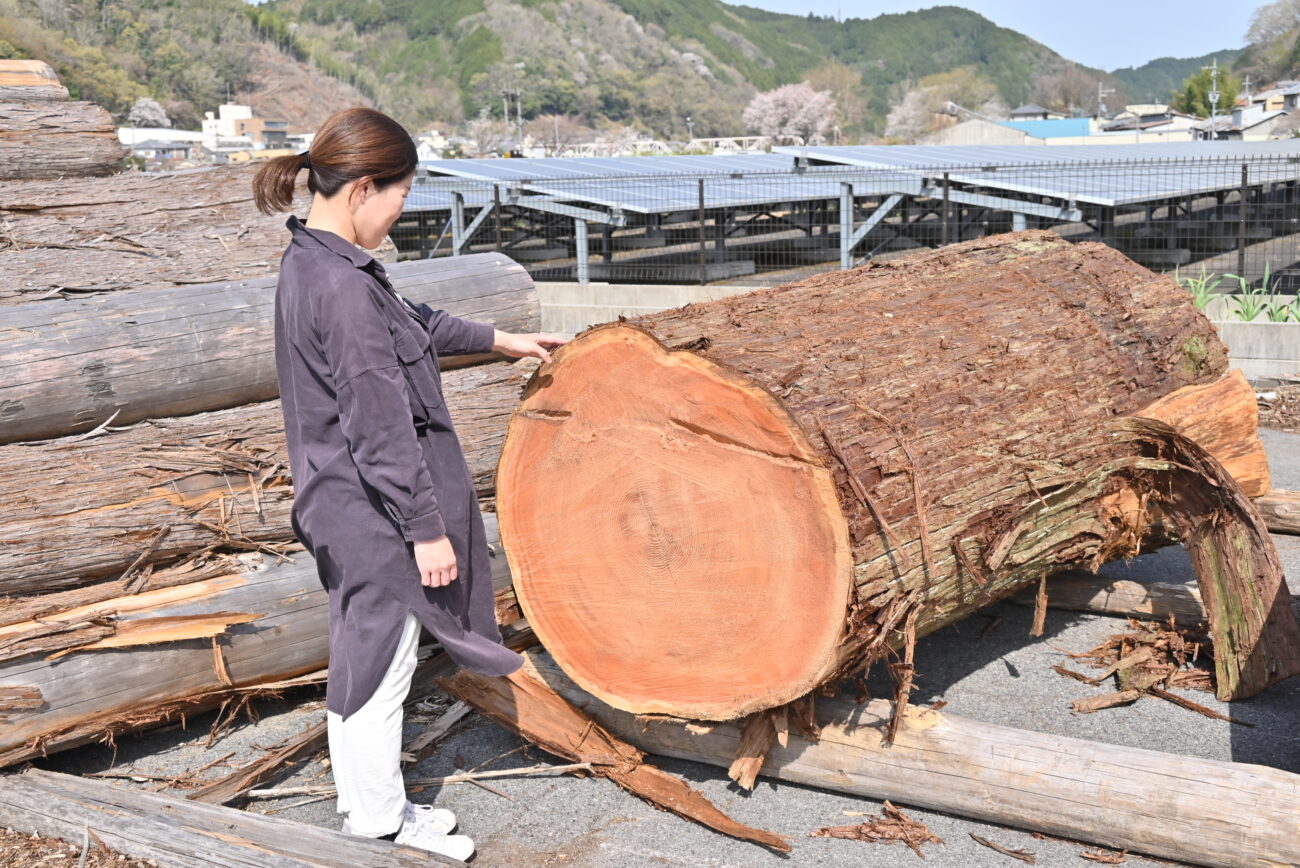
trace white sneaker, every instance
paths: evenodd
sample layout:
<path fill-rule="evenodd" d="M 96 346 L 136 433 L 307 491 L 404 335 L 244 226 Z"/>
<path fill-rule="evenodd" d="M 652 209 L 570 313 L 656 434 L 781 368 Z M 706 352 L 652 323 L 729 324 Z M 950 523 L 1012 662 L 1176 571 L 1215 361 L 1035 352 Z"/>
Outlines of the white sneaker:
<path fill-rule="evenodd" d="M 425 804 L 417 805 L 408 800 L 405 804 L 403 819 L 404 824 L 424 824 L 430 826 L 437 834 L 448 834 L 456 828 L 457 821 L 453 811 Z"/>
<path fill-rule="evenodd" d="M 403 824 L 394 842 L 395 844 L 409 846 L 451 857 L 463 861 L 467 860 L 475 853 L 475 845 L 470 837 L 462 835 L 450 835 L 433 831 L 432 827 L 424 823 Z"/>
<path fill-rule="evenodd" d="M 407 800 L 404 807 L 403 818 L 403 824 L 428 824 L 437 834 L 448 834 L 456 828 L 457 820 L 453 812 L 449 810 L 435 807 L 431 805 L 417 805 Z M 351 834 L 349 818 L 345 816 L 341 830 L 342 834 Z"/>

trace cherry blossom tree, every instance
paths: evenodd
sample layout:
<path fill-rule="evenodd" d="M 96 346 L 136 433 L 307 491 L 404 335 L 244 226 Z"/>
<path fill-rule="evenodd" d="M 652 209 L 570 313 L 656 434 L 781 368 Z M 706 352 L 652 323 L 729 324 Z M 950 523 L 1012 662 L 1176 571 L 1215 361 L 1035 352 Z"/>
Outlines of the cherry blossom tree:
<path fill-rule="evenodd" d="M 815 91 L 807 81 L 801 83 L 785 85 L 756 95 L 743 111 L 742 120 L 748 129 L 783 143 L 798 139 L 810 144 L 822 141 L 836 118 L 836 103 L 828 91 Z"/>

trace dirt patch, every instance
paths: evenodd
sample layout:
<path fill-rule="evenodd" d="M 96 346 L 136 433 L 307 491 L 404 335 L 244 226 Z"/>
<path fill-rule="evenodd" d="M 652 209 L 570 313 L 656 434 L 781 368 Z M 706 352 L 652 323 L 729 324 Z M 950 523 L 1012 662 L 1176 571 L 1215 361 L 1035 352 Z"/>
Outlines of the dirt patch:
<path fill-rule="evenodd" d="M 77 865 L 83 848 L 60 840 L 21 833 L 7 828 L 0 828 L 0 864 L 10 868 L 47 868 L 51 865 Z M 158 868 L 158 863 L 153 860 L 131 859 L 107 848 L 94 837 L 90 837 L 83 868 Z"/>

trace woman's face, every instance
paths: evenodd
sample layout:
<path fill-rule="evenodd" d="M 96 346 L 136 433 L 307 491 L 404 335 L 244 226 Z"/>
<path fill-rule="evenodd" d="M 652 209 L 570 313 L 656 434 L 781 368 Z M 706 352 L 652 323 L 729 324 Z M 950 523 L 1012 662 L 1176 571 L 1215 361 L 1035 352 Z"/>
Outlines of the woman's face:
<path fill-rule="evenodd" d="M 381 244 L 392 226 L 401 215 L 406 197 L 412 187 L 414 172 L 400 180 L 392 183 L 381 190 L 377 188 L 373 180 L 365 179 L 357 187 L 353 193 L 356 204 L 353 214 L 353 224 L 357 234 L 357 245 L 367 249 L 375 249 Z"/>

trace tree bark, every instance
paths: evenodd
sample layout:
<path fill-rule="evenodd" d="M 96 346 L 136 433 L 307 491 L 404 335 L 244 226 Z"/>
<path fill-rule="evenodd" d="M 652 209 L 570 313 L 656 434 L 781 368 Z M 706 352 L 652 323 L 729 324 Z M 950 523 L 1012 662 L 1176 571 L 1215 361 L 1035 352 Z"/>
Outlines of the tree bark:
<path fill-rule="evenodd" d="M 9 328 L 0 333 L 0 439 L 0 443 L 56 437 L 89 430 L 111 418 L 116 426 L 152 417 L 181 415 L 268 400 L 278 395 L 274 353 L 274 277 L 244 282 L 177 287 L 29 303 L 10 310 L 5 318 Z M 502 254 L 493 253 L 398 263 L 388 268 L 396 289 L 410 299 L 467 318 L 488 322 L 505 331 L 534 332 L 540 328 L 539 307 L 534 283 L 524 269 Z M 442 360 L 444 370 L 479 363 L 494 356 L 452 356 Z"/>
<path fill-rule="evenodd" d="M 1226 369 L 1226 349 L 1181 288 L 1100 244 L 1071 245 L 1052 233 L 1028 232 L 987 239 L 593 329 L 559 351 L 531 382 L 511 422 L 499 470 L 498 511 L 522 609 L 545 647 L 584 689 L 623 710 L 722 720 L 782 705 L 1047 574 L 1134 554 L 1156 507 L 1192 551 L 1216 640 L 1220 698 L 1247 696 L 1300 669 L 1300 637 L 1276 553 L 1256 511 L 1215 459 L 1162 421 L 1127 418 L 1182 387 L 1212 385 Z"/>
<path fill-rule="evenodd" d="M 279 401 L 150 422 L 88 439 L 73 437 L 39 443 L 17 443 L 0 446 L 0 471 L 12 493 L 0 503 L 0 596 L 18 597 L 56 591 L 176 561 L 208 548 L 256 550 L 261 544 L 291 541 L 292 490 Z M 526 361 L 514 364 L 501 363 L 445 373 L 443 388 L 480 497 L 491 497 L 506 423 L 533 364 Z M 4 622 L 5 605 L 0 605 L 0 623 Z"/>
<path fill-rule="evenodd" d="M 6 231 L 0 234 L 0 274 L 0 306 L 33 300 L 55 293 L 69 294 L 244 280 L 275 274 L 288 239 L 285 214 L 262 215 L 253 204 L 251 181 L 259 165 L 243 164 L 151 175 L 127 172 L 103 178 L 77 178 L 65 182 L 13 181 L 0 185 L 0 216 Z M 312 199 L 302 183 L 291 210 L 305 216 Z M 386 262 L 395 261 L 395 249 L 388 242 L 375 254 Z"/>
<path fill-rule="evenodd" d="M 1012 729 L 909 706 L 892 746 L 884 743 L 892 708 L 882 699 L 859 705 L 849 696 L 816 702 L 817 739 L 809 740 L 792 731 L 786 745 L 774 745 L 761 766 L 761 775 L 824 789 L 936 810 L 951 814 L 1216 868 L 1253 868 L 1300 863 L 1300 776 L 1264 766 L 1209 760 Z M 644 719 L 611 707 L 579 689 L 546 655 L 529 653 L 526 669 L 609 731 L 648 752 L 726 768 L 737 753 L 742 728 L 729 722 L 705 728 L 668 718 Z"/>
<path fill-rule="evenodd" d="M 45 609 L 37 618 L 0 627 L 0 767 L 79 745 L 154 726 L 227 703 L 235 695 L 323 669 L 328 665 L 328 599 L 309 554 L 296 550 L 282 563 L 245 564 L 241 570 L 179 585 Z M 493 558 L 493 584 L 498 590 L 510 587 L 510 576 L 504 555 Z M 490 546 L 499 553 L 495 516 L 484 515 Z M 224 631 L 211 627 L 216 619 L 232 625 Z M 105 591 L 121 590 L 110 582 Z"/>
<path fill-rule="evenodd" d="M 58 838 L 80 846 L 88 829 L 113 850 L 138 859 L 152 860 L 166 868 L 274 868 L 424 868 L 431 865 L 461 866 L 467 863 L 430 852 L 237 809 L 181 799 L 49 771 L 35 769 L 0 777 L 0 824 L 22 832 Z"/>
<path fill-rule="evenodd" d="M 121 172 L 128 150 L 118 140 L 115 124 L 107 111 L 90 102 L 40 99 L 24 101 L 0 101 L 0 181 L 51 179 L 73 176 L 107 175 Z"/>

